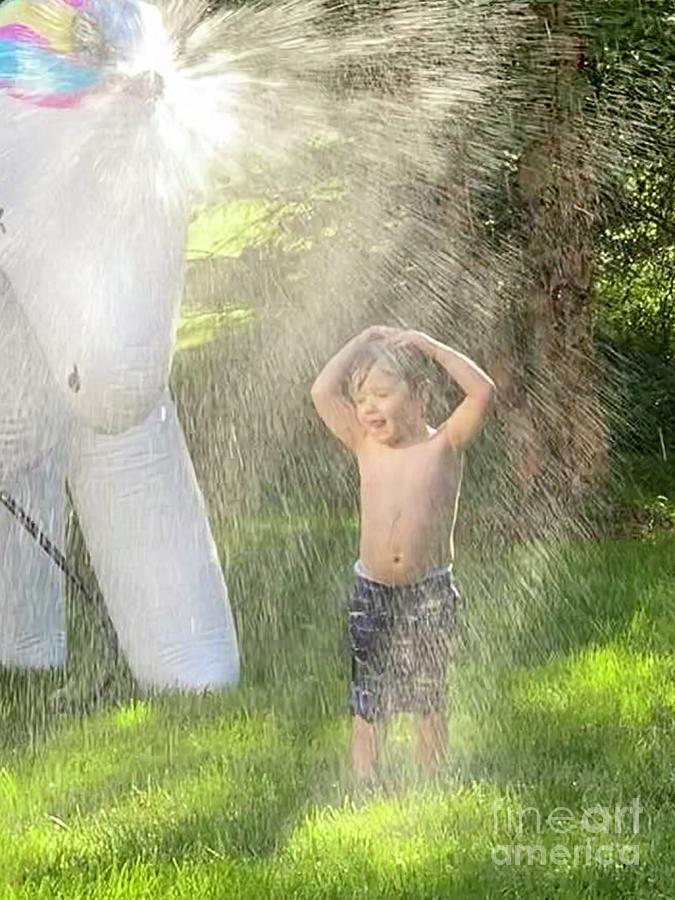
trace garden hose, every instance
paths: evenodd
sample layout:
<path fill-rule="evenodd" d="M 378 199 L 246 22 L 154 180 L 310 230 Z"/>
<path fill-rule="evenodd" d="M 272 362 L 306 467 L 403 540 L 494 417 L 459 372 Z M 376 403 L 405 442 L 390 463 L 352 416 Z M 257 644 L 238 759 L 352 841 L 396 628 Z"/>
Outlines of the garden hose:
<path fill-rule="evenodd" d="M 0 495 L 0 502 L 19 523 L 31 536 L 51 560 L 86 600 L 94 611 L 101 606 L 102 614 L 102 629 L 106 639 L 113 652 L 113 659 L 115 666 L 119 658 L 119 646 L 114 626 L 103 602 L 98 604 L 81 579 L 71 567 L 65 556 L 38 525 L 8 492 L 1 490 Z"/>

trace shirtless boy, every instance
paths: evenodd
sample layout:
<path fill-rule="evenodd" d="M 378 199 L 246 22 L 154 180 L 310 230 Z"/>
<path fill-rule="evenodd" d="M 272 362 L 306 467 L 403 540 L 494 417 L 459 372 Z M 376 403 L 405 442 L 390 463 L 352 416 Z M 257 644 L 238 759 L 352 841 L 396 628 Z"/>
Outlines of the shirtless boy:
<path fill-rule="evenodd" d="M 444 760 L 447 742 L 445 703 L 447 663 L 455 625 L 458 595 L 452 580 L 453 536 L 461 480 L 463 451 L 480 431 L 493 398 L 494 385 L 490 378 L 468 358 L 418 331 L 372 326 L 346 344 L 327 364 L 312 386 L 312 398 L 317 412 L 332 433 L 356 455 L 359 464 L 361 505 L 360 552 L 348 609 L 352 659 L 351 710 L 353 718 L 351 761 L 356 778 L 370 780 L 376 773 L 378 750 L 378 724 L 398 712 L 414 712 L 417 759 L 432 771 Z M 424 374 L 424 356 L 440 364 L 464 392 L 464 399 L 438 429 L 430 428 L 425 419 L 429 383 Z"/>

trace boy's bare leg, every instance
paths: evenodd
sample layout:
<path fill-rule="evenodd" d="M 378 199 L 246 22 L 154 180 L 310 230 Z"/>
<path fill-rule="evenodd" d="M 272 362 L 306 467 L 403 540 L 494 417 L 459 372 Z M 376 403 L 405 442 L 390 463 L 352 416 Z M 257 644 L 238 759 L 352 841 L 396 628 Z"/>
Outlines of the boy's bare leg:
<path fill-rule="evenodd" d="M 378 749 L 379 737 L 377 727 L 374 723 L 370 723 L 358 715 L 354 715 L 352 722 L 352 734 L 350 746 L 350 750 L 352 771 L 357 780 L 364 782 L 371 781 L 377 776 Z"/>
<path fill-rule="evenodd" d="M 415 759 L 432 773 L 436 773 L 447 758 L 447 745 L 448 741 L 446 715 L 442 712 L 433 712 L 428 714 L 416 716 L 414 724 L 415 742 Z"/>

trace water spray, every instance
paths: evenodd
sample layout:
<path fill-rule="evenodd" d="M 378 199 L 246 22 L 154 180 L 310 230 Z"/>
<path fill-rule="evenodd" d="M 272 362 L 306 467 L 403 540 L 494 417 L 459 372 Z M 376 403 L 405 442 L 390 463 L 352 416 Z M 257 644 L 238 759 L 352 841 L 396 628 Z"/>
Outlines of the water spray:
<path fill-rule="evenodd" d="M 104 603 L 98 602 L 71 566 L 65 556 L 46 534 L 42 529 L 7 491 L 0 490 L 0 502 L 34 540 L 54 564 L 94 610 L 100 607 L 102 612 L 101 624 L 108 647 L 112 650 L 112 662 L 115 667 L 119 660 L 119 644 L 114 626 L 108 614 Z"/>

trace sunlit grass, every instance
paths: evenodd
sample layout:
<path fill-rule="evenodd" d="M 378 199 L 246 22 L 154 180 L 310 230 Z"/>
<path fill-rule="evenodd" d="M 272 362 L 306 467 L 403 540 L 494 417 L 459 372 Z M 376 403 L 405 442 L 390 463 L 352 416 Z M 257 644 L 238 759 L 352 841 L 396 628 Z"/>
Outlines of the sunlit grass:
<path fill-rule="evenodd" d="M 594 647 L 572 657 L 558 661 L 528 677 L 515 697 L 517 703 L 529 708 L 535 707 L 557 715 L 573 716 L 579 724 L 587 725 L 619 722 L 623 728 L 638 730 L 652 717 L 655 708 L 662 707 L 675 713 L 675 657 L 636 652 L 618 644 Z"/>
<path fill-rule="evenodd" d="M 426 782 L 411 760 L 406 720 L 397 721 L 384 762 L 382 787 L 374 792 L 354 791 L 349 782 L 345 752 L 349 723 L 344 711 L 347 667 L 344 655 L 342 601 L 354 550 L 354 521 L 290 515 L 221 526 L 218 541 L 228 541 L 229 583 L 242 631 L 244 682 L 238 690 L 209 696 L 132 699 L 87 717 L 47 718 L 27 745 L 21 728 L 0 755 L 0 896 L 17 898 L 248 897 L 497 898 L 666 897 L 674 874 L 669 852 L 675 832 L 668 811 L 675 794 L 671 777 L 675 691 L 675 613 L 672 609 L 672 539 L 524 549 L 489 566 L 467 554 L 459 569 L 467 605 L 468 647 L 449 672 L 451 765 L 437 782 Z M 578 824 L 585 808 L 626 804 L 639 796 L 646 811 L 644 830 L 625 839 L 639 852 L 640 865 L 591 863 L 494 864 L 495 848 L 526 840 L 548 853 L 560 845 L 572 854 L 588 837 L 577 829 L 561 835 L 527 821 L 524 834 L 513 835 L 504 811 L 536 807 L 543 819 L 556 807 L 567 806 Z M 591 835 L 593 852 L 619 847 L 621 835 Z"/>
<path fill-rule="evenodd" d="M 186 252 L 188 261 L 198 261 L 204 259 L 222 258 L 237 260 L 246 249 L 276 246 L 288 251 L 302 249 L 298 242 L 304 240 L 289 234 L 288 225 L 298 218 L 310 216 L 313 209 L 322 204 L 333 203 L 342 199 L 346 189 L 343 179 L 332 176 L 304 186 L 302 202 L 276 197 L 272 199 L 263 196 L 233 199 L 220 204 L 204 206 L 195 210 L 188 231 Z M 321 237 L 332 239 L 337 233 L 336 226 L 323 227 Z M 316 148 L 321 144 L 321 139 L 317 137 Z"/>
<path fill-rule="evenodd" d="M 305 204 L 290 202 L 276 202 L 260 198 L 232 200 L 219 206 L 211 206 L 198 210 L 189 227 L 187 247 L 187 258 L 191 261 L 216 257 L 236 259 L 248 248 L 269 245 L 282 240 L 284 223 L 306 211 Z"/>
<path fill-rule="evenodd" d="M 181 352 L 198 348 L 216 339 L 221 332 L 227 329 L 235 329 L 250 326 L 256 320 L 253 311 L 249 308 L 229 305 L 217 310 L 191 309 L 184 310 L 179 321 L 176 342 L 176 351 Z"/>

